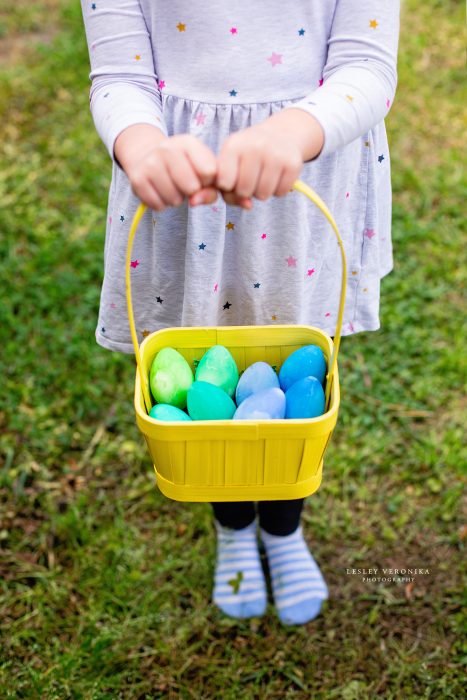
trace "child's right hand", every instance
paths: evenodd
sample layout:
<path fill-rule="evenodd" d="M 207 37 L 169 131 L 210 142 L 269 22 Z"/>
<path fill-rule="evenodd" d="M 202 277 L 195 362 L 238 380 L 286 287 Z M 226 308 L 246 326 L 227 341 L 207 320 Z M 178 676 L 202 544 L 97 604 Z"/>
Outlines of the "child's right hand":
<path fill-rule="evenodd" d="M 167 137 L 156 127 L 145 124 L 139 124 L 128 127 L 120 133 L 115 142 L 114 149 L 115 155 L 128 177 L 134 193 L 142 202 L 152 209 L 162 211 L 169 206 L 179 206 L 183 201 L 201 191 L 204 204 L 212 203 L 217 200 L 218 192 L 213 186 L 217 171 L 217 162 L 214 153 L 198 139 L 191 135 L 185 134 Z"/>

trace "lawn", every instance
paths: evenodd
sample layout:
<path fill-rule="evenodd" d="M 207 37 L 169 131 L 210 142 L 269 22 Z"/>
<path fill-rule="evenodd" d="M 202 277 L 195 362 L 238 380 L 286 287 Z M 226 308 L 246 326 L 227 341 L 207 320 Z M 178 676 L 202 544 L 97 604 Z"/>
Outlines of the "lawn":
<path fill-rule="evenodd" d="M 210 505 L 175 503 L 159 493 L 132 410 L 134 358 L 104 351 L 95 344 L 94 335 L 102 274 L 103 240 L 111 161 L 96 134 L 89 111 L 88 57 L 79 3 L 66 0 L 21 1 L 12 6 L 0 5 L 0 183 L 2 296 L 0 312 L 1 366 L 0 425 L 0 697 L 54 700 L 148 699 L 336 699 L 465 698 L 465 615 L 462 606 L 466 528 L 463 517 L 463 469 L 467 461 L 462 428 L 465 423 L 465 305 L 461 294 L 465 277 L 465 173 L 462 160 L 462 127 L 465 123 L 464 54 L 464 14 L 460 3 L 447 0 L 406 0 L 403 7 L 398 96 L 387 121 L 392 155 L 394 198 L 393 231 L 396 269 L 382 282 L 381 329 L 342 340 L 340 365 L 342 400 L 338 426 L 326 456 L 323 486 L 307 503 L 304 518 L 305 535 L 331 589 L 323 615 L 302 628 L 281 627 L 271 604 L 264 619 L 241 622 L 222 616 L 210 603 L 215 544 Z M 365 581 L 349 568 L 422 568 L 412 582 Z"/>

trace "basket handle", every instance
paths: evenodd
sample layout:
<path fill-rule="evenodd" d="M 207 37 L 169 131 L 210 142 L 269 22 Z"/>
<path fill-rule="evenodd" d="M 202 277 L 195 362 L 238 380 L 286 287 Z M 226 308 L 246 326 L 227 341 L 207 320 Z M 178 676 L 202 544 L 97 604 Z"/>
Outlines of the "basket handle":
<path fill-rule="evenodd" d="M 347 270 L 346 258 L 343 243 L 335 221 L 328 208 L 319 195 L 301 180 L 297 180 L 291 188 L 304 194 L 318 207 L 330 224 L 336 236 L 341 253 L 342 263 L 342 275 L 339 308 L 332 354 L 326 378 L 325 401 L 325 411 L 328 410 L 330 395 L 339 351 L 346 292 Z M 127 305 L 130 330 L 135 353 L 136 361 L 141 383 L 145 405 L 148 414 L 152 406 L 150 395 L 148 378 L 143 369 L 139 344 L 135 327 L 131 290 L 131 259 L 133 242 L 137 228 L 147 208 L 144 204 L 140 203 L 135 214 L 131 226 L 127 246 L 125 278 Z"/>

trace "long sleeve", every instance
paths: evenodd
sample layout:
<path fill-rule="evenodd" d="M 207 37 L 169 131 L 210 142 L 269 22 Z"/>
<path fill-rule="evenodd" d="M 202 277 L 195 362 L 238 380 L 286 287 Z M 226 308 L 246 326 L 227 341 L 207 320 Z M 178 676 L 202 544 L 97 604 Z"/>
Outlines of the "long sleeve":
<path fill-rule="evenodd" d="M 383 120 L 392 105 L 397 83 L 397 53 L 399 33 L 400 0 L 337 0 L 328 45 L 328 53 L 321 83 L 310 95 L 292 106 L 308 112 L 320 122 L 325 134 L 324 146 L 318 158 L 328 155 L 364 134 Z"/>
<path fill-rule="evenodd" d="M 90 92 L 90 108 L 96 129 L 115 163 L 114 144 L 117 137 L 126 127 L 139 123 L 152 124 L 167 133 L 162 113 L 161 98 L 154 66 L 152 46 L 147 26 L 138 0 L 97 0 L 93 2 L 82 0 L 81 4 L 90 58 L 91 71 L 89 76 L 92 82 Z"/>

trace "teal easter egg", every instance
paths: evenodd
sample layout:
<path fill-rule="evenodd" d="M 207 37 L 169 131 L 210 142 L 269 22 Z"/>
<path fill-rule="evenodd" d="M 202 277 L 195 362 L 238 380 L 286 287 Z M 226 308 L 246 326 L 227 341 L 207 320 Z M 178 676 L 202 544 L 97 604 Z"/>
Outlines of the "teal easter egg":
<path fill-rule="evenodd" d="M 235 412 L 236 408 L 235 404 L 228 394 L 217 386 L 204 381 L 195 380 L 187 394 L 187 399 L 188 413 L 193 420 L 226 420 L 231 419 Z"/>
<path fill-rule="evenodd" d="M 279 387 L 272 387 L 248 396 L 238 407 L 233 417 L 234 420 L 239 420 L 278 419 L 283 419 L 285 415 L 286 403 L 285 393 Z"/>
<path fill-rule="evenodd" d="M 157 404 L 152 407 L 149 413 L 149 416 L 158 420 L 165 421 L 191 421 L 191 419 L 185 412 L 178 408 L 174 406 L 167 404 Z"/>
<path fill-rule="evenodd" d="M 326 362 L 323 351 L 317 345 L 308 345 L 298 349 L 289 355 L 282 365 L 279 372 L 279 380 L 282 390 L 286 392 L 295 382 L 305 377 L 312 376 L 316 377 L 322 385 L 326 374 Z"/>
<path fill-rule="evenodd" d="M 321 383 L 315 376 L 310 376 L 301 379 L 294 383 L 285 393 L 286 405 L 285 418 L 293 419 L 304 418 L 313 418 L 323 414 L 325 406 L 325 394 Z"/>
<path fill-rule="evenodd" d="M 150 385 L 153 396 L 157 403 L 169 404 L 182 409 L 186 407 L 186 402 L 187 392 L 193 382 L 193 373 L 188 363 L 185 359 L 179 352 L 172 348 L 166 347 L 159 351 L 153 361 L 150 371 Z"/>
<path fill-rule="evenodd" d="M 236 388 L 235 395 L 236 402 L 238 406 L 251 395 L 265 390 L 271 388 L 279 388 L 279 381 L 276 373 L 268 363 L 262 361 L 258 361 L 247 367 L 240 377 Z"/>
<path fill-rule="evenodd" d="M 238 380 L 238 369 L 234 359 L 229 351 L 223 345 L 214 345 L 203 356 L 200 361 L 196 370 L 195 380 L 200 381 L 207 382 L 218 387 L 227 393 L 229 397 L 233 397 Z"/>

